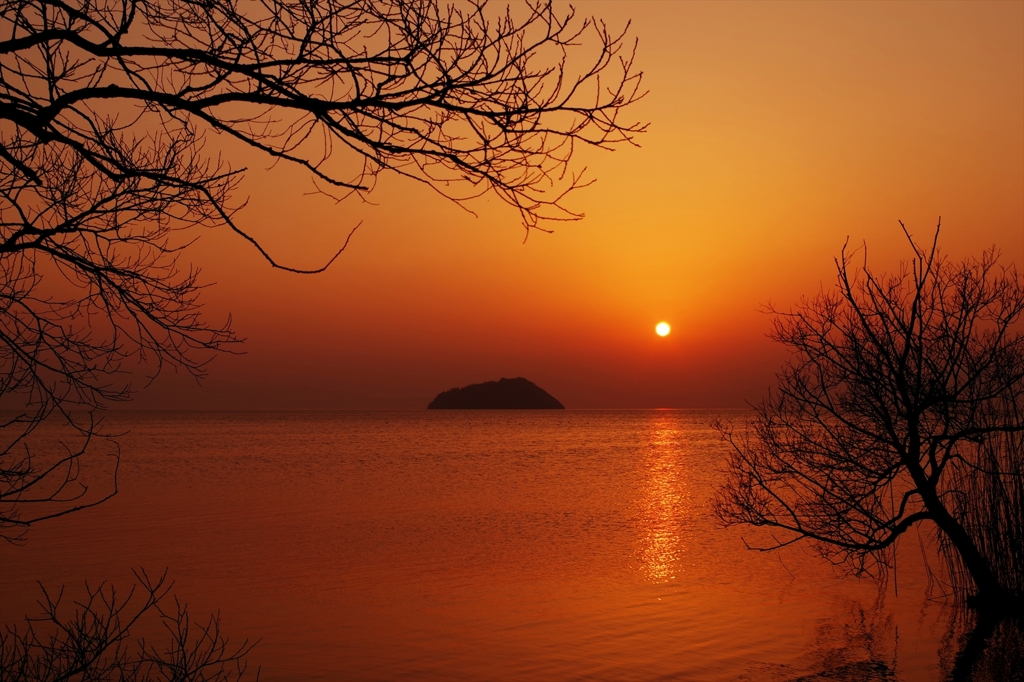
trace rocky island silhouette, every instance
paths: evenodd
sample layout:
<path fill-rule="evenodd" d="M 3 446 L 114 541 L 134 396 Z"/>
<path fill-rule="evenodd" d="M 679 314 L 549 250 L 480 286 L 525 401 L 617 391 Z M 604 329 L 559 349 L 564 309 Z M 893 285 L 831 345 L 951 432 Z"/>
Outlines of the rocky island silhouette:
<path fill-rule="evenodd" d="M 497 381 L 490 381 L 447 390 L 437 395 L 433 401 L 428 405 L 426 409 L 565 409 L 562 403 L 534 383 L 522 377 L 510 378 L 502 378 Z"/>

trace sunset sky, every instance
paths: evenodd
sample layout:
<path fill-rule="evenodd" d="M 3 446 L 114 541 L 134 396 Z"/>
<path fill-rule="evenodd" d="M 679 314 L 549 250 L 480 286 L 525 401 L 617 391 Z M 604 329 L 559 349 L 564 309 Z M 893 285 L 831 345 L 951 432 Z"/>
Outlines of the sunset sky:
<path fill-rule="evenodd" d="M 514 211 L 492 197 L 472 204 L 476 217 L 413 182 L 384 175 L 369 204 L 312 196 L 309 175 L 228 148 L 237 163 L 251 166 L 242 190 L 251 199 L 237 219 L 279 257 L 297 266 L 319 266 L 356 223 L 363 222 L 343 256 L 326 273 L 312 276 L 273 271 L 252 248 L 227 231 L 207 232 L 188 255 L 212 286 L 204 295 L 212 319 L 231 313 L 246 354 L 216 358 L 203 385 L 168 373 L 139 394 L 132 408 L 306 409 L 422 408 L 444 388 L 504 377 L 526 376 L 572 408 L 739 407 L 763 394 L 786 353 L 764 337 L 771 319 L 758 310 L 768 302 L 784 307 L 832 282 L 835 257 L 845 241 L 868 244 L 877 269 L 892 267 L 907 251 L 897 220 L 924 239 L 942 216 L 944 250 L 957 259 L 997 244 L 1005 262 L 1024 266 L 1024 3 L 722 3 L 576 2 L 577 9 L 619 27 L 631 20 L 648 97 L 626 115 L 651 123 L 638 148 L 581 152 L 576 162 L 598 181 L 570 198 L 568 205 L 587 217 L 527 239 Z M 673 331 L 663 339 L 653 329 L 664 319 Z"/>

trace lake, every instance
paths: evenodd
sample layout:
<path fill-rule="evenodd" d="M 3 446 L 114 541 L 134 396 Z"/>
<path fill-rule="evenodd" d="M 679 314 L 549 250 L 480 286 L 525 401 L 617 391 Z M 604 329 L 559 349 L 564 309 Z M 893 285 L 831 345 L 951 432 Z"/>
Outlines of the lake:
<path fill-rule="evenodd" d="M 923 548 L 912 531 L 901 546 L 899 570 L 882 591 L 871 581 L 843 576 L 800 544 L 774 554 L 748 551 L 743 541 L 756 535 L 749 529 L 722 529 L 709 510 L 726 450 L 708 423 L 716 411 L 502 411 L 109 413 L 104 426 L 122 435 L 119 494 L 100 506 L 32 527 L 23 545 L 0 544 L 0 618 L 7 624 L 34 610 L 38 580 L 49 588 L 107 581 L 129 588 L 132 568 L 170 572 L 176 594 L 198 616 L 220 610 L 223 630 L 235 641 L 260 639 L 248 658 L 264 680 L 691 680 L 896 679 L 907 682 L 939 679 L 946 624 L 941 600 L 929 600 Z M 109 482 L 102 463 L 85 471 L 95 491 Z M 727 412 L 725 417 L 742 422 L 746 412 Z"/>

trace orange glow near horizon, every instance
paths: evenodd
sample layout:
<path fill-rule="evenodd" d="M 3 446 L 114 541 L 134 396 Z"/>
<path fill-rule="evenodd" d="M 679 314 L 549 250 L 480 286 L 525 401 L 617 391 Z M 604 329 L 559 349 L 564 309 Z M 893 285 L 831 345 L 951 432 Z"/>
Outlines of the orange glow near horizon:
<path fill-rule="evenodd" d="M 312 195 L 309 174 L 217 140 L 236 167 L 249 167 L 241 191 L 250 202 L 235 218 L 278 259 L 297 268 L 319 265 L 361 221 L 344 255 L 323 275 L 305 276 L 272 270 L 250 247 L 228 231 L 209 231 L 185 256 L 203 268 L 203 281 L 217 283 L 204 293 L 211 319 L 231 314 L 247 354 L 217 357 L 203 386 L 169 372 L 138 397 L 135 407 L 314 408 L 422 408 L 442 389 L 507 376 L 525 376 L 571 408 L 656 407 L 741 407 L 765 392 L 786 354 L 765 337 L 771 319 L 760 311 L 768 302 L 782 309 L 834 282 L 834 260 L 844 242 L 868 245 L 875 269 L 892 269 L 908 252 L 897 220 L 927 239 L 942 215 L 942 247 L 953 259 L 977 254 L 994 244 L 1003 249 L 1003 263 L 1024 267 L 1024 3 L 734 3 L 582 2 L 576 9 L 620 28 L 630 21 L 649 95 L 625 115 L 651 123 L 638 148 L 579 149 L 575 164 L 598 182 L 569 196 L 568 206 L 587 215 L 581 222 L 553 224 L 554 234 L 532 233 L 525 243 L 516 212 L 491 197 L 470 204 L 475 216 L 413 182 L 384 174 L 365 204 Z M 651 320 L 687 320 L 667 337 L 651 335 Z"/>

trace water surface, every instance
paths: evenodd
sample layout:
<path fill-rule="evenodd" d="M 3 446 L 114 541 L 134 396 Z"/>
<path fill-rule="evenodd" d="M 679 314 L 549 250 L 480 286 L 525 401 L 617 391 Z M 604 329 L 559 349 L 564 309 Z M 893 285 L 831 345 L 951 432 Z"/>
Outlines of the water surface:
<path fill-rule="evenodd" d="M 224 630 L 234 638 L 261 639 L 249 662 L 262 667 L 261 680 L 786 680 L 821 672 L 865 680 L 865 661 L 883 664 L 905 682 L 936 679 L 943 627 L 939 606 L 926 600 L 920 550 L 912 545 L 897 580 L 881 595 L 872 581 L 838 577 L 832 567 L 798 547 L 770 555 L 745 550 L 742 530 L 720 528 L 709 509 L 725 450 L 707 423 L 714 413 L 694 411 L 410 412 L 199 413 L 111 413 L 106 428 L 121 432 L 120 493 L 99 507 L 33 527 L 24 546 L 1 546 L 0 616 L 7 623 L 33 610 L 37 580 L 50 587 L 108 580 L 128 586 L 133 566 L 169 572 L 176 592 L 197 613 L 221 611 Z M 94 485 L 103 486 L 103 472 L 93 468 Z"/>

